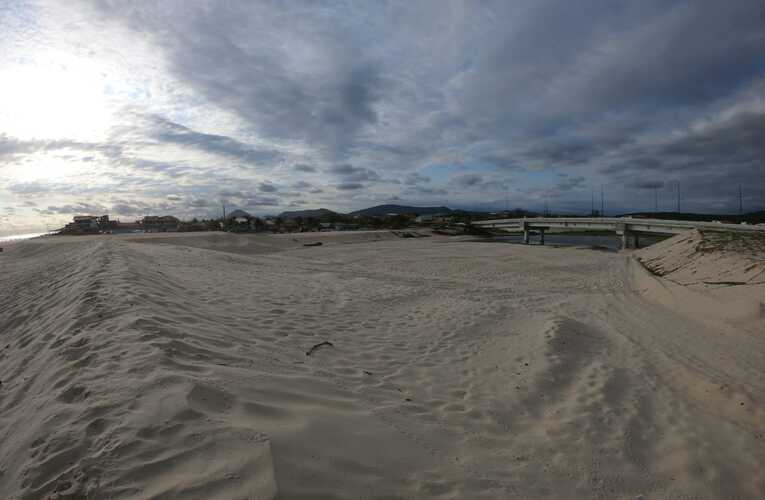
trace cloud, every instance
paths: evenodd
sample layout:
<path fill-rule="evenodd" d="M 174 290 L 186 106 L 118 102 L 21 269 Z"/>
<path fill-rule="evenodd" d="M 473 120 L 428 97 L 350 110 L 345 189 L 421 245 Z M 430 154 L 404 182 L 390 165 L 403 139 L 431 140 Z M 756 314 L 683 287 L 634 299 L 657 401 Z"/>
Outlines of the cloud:
<path fill-rule="evenodd" d="M 350 190 L 359 190 L 365 188 L 364 184 L 356 182 L 346 182 L 335 185 L 336 189 L 345 191 Z"/>
<path fill-rule="evenodd" d="M 467 173 L 458 175 L 452 178 L 452 182 L 456 185 L 462 188 L 468 188 L 480 185 L 484 181 L 484 177 L 482 175 L 473 173 Z"/>
<path fill-rule="evenodd" d="M 300 172 L 309 173 L 316 173 L 317 171 L 318 170 L 314 167 L 306 164 L 295 164 L 292 168 L 296 171 Z"/>
<path fill-rule="evenodd" d="M 76 215 L 101 215 L 108 212 L 108 208 L 102 205 L 83 202 L 59 206 L 48 206 L 46 210 L 49 213 L 55 214 Z"/>
<path fill-rule="evenodd" d="M 116 144 L 77 141 L 65 139 L 59 140 L 26 139 L 24 140 L 16 138 L 0 132 L 0 158 L 9 161 L 22 156 L 41 152 L 48 153 L 62 150 L 83 151 L 97 151 L 102 153 L 107 156 L 114 156 L 119 154 L 120 150 L 120 146 Z"/>
<path fill-rule="evenodd" d="M 244 201 L 244 205 L 248 207 L 269 206 L 279 206 L 280 202 L 279 198 L 273 197 L 252 197 L 254 198 L 249 198 Z"/>
<path fill-rule="evenodd" d="M 189 207 L 196 208 L 205 208 L 213 206 L 214 204 L 208 200 L 206 199 L 198 198 L 192 200 L 188 203 Z"/>
<path fill-rule="evenodd" d="M 376 181 L 380 179 L 380 176 L 374 171 L 370 169 L 360 167 L 356 167 L 349 164 L 342 164 L 330 167 L 327 171 L 332 174 L 340 176 L 346 181 L 354 182 L 355 181 Z"/>
<path fill-rule="evenodd" d="M 404 183 L 408 185 L 413 185 L 421 183 L 426 183 L 431 181 L 431 177 L 424 176 L 416 172 L 404 176 Z"/>
<path fill-rule="evenodd" d="M 641 190 L 653 190 L 661 188 L 665 185 L 663 181 L 638 180 L 637 180 L 632 182 L 627 186 L 629 187 Z"/>
<path fill-rule="evenodd" d="M 383 96 L 386 86 L 379 63 L 357 51 L 341 39 L 354 33 L 343 33 L 342 25 L 330 20 L 321 8 L 308 5 L 280 6 L 233 1 L 216 8 L 187 4 L 182 10 L 160 9 L 148 2 L 126 7 L 118 3 L 97 2 L 95 6 L 101 17 L 120 21 L 143 36 L 152 37 L 156 46 L 162 51 L 175 78 L 184 82 L 205 99 L 236 114 L 256 128 L 260 135 L 278 139 L 301 140 L 326 147 L 335 153 L 340 153 L 365 125 L 375 124 L 378 120 L 376 105 Z M 258 41 L 253 41 L 249 34 L 259 32 Z"/>
<path fill-rule="evenodd" d="M 279 189 L 278 188 L 272 184 L 268 183 L 260 183 L 258 189 L 262 192 L 275 192 Z"/>
<path fill-rule="evenodd" d="M 193 147 L 205 152 L 238 160 L 248 165 L 267 164 L 272 164 L 279 161 L 283 158 L 281 153 L 273 149 L 260 148 L 246 144 L 227 136 L 203 133 L 196 131 L 158 115 L 137 114 L 135 122 L 129 127 L 148 127 L 144 131 L 151 138 L 164 144 L 175 144 L 189 147 Z M 115 133 L 125 133 L 125 130 L 119 130 Z"/>
<path fill-rule="evenodd" d="M 416 194 L 430 196 L 444 196 L 448 195 L 448 190 L 441 188 L 432 188 L 426 187 L 418 186 L 413 189 Z"/>

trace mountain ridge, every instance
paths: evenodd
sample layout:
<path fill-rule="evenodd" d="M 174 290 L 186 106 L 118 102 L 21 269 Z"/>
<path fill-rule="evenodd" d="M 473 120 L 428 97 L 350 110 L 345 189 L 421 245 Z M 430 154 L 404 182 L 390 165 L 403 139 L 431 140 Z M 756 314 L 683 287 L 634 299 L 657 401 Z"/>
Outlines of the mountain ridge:
<path fill-rule="evenodd" d="M 372 217 L 393 214 L 397 215 L 406 214 L 422 215 L 437 214 L 450 214 L 457 211 L 444 206 L 432 206 L 422 207 L 403 205 L 387 204 L 383 204 L 346 213 L 337 212 L 324 208 L 293 211 L 286 211 L 279 214 L 279 217 L 290 219 L 299 217 L 306 218 L 319 218 L 332 215 L 347 216 L 367 216 Z"/>
<path fill-rule="evenodd" d="M 390 204 L 383 204 L 351 212 L 348 215 L 382 216 L 383 215 L 394 214 L 398 215 L 405 214 L 425 215 L 436 214 L 449 214 L 455 211 L 445 206 L 433 207 L 435 206 L 424 207 Z"/>

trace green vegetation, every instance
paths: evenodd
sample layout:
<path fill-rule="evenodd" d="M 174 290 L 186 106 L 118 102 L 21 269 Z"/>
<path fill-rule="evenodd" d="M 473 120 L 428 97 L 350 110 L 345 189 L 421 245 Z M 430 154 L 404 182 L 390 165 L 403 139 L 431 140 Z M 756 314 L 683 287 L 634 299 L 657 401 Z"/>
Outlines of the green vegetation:
<path fill-rule="evenodd" d="M 702 239 L 696 249 L 702 253 L 708 253 L 717 251 L 732 252 L 754 256 L 765 259 L 765 235 L 763 232 L 725 231 L 706 230 L 701 231 Z"/>

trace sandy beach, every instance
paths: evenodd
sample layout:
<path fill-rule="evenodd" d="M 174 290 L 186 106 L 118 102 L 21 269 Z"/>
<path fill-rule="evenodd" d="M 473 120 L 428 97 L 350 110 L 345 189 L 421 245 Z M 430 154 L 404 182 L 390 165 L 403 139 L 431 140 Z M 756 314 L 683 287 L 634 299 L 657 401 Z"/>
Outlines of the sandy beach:
<path fill-rule="evenodd" d="M 765 499 L 765 254 L 763 247 L 688 233 L 633 253 L 504 244 L 446 237 L 401 238 L 390 232 L 246 235 L 215 233 L 43 238 L 10 245 L 0 256 L 0 496 L 5 499 L 507 499 Z"/>

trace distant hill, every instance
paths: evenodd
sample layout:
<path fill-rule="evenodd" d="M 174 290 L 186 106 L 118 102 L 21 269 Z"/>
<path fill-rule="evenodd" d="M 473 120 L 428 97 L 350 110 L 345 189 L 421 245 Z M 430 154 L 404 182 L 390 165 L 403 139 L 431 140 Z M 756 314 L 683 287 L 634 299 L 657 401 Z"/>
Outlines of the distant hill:
<path fill-rule="evenodd" d="M 307 218 L 320 218 L 334 215 L 338 215 L 337 213 L 328 209 L 322 208 L 317 209 L 313 209 L 296 211 L 287 211 L 283 212 L 278 216 L 284 219 L 293 219 L 298 217 Z"/>
<path fill-rule="evenodd" d="M 352 212 L 348 214 L 352 216 L 356 215 L 367 216 L 383 216 L 389 214 L 413 214 L 417 215 L 440 214 L 448 214 L 453 212 L 453 210 L 447 207 L 421 207 L 387 204 L 385 205 L 380 205 Z"/>

